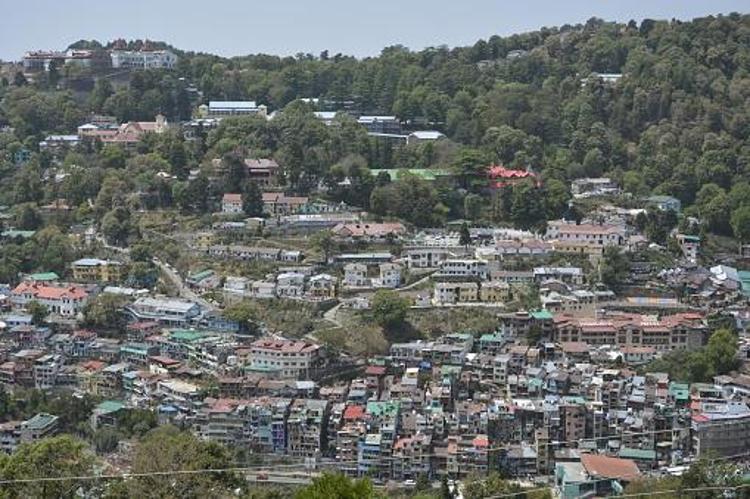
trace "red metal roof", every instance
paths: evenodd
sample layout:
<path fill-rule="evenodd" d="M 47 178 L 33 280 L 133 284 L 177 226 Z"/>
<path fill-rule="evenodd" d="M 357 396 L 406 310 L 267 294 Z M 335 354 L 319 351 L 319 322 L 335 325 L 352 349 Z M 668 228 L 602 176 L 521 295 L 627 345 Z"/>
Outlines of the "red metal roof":
<path fill-rule="evenodd" d="M 350 405 L 346 407 L 343 416 L 344 420 L 358 420 L 363 418 L 365 414 L 365 407 L 358 405 Z"/>

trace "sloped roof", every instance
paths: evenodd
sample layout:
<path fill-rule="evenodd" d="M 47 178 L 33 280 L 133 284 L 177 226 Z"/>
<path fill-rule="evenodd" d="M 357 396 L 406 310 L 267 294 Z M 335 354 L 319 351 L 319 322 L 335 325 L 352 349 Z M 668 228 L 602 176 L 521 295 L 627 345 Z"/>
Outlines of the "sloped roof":
<path fill-rule="evenodd" d="M 590 454 L 583 454 L 581 457 L 581 462 L 589 475 L 593 477 L 615 479 L 629 481 L 639 478 L 641 474 L 636 464 L 633 460 Z"/>

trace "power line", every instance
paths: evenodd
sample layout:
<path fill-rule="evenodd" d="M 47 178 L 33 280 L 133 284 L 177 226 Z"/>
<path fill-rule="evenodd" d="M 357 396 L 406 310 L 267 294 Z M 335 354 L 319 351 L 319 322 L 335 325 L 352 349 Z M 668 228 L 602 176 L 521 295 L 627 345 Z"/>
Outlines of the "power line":
<path fill-rule="evenodd" d="M 71 481 L 72 480 L 79 481 L 139 478 L 154 476 L 189 475 L 219 473 L 241 472 L 264 471 L 271 471 L 272 468 L 289 467 L 304 467 L 304 463 L 294 464 L 263 465 L 240 467 L 210 468 L 191 470 L 175 470 L 114 474 L 86 475 L 72 476 L 50 477 L 43 477 L 11 479 L 6 479 L 0 480 L 0 485 L 7 485 L 17 483 L 46 482 Z"/>
<path fill-rule="evenodd" d="M 750 487 L 750 484 L 744 484 L 737 486 L 708 486 L 696 488 L 667 490 L 661 491 L 639 493 L 623 495 L 619 495 L 616 497 L 638 497 L 654 495 L 662 495 L 668 493 L 674 493 L 695 492 L 705 490 L 735 490 L 747 487 Z M 533 492 L 544 491 L 553 487 L 551 486 L 532 489 L 527 489 L 517 492 L 489 496 L 484 499 L 499 499 L 517 496 Z M 630 479 L 646 479 L 650 477 L 645 475 L 626 475 L 618 477 L 598 479 L 582 482 L 586 484 L 592 484 L 621 479 L 627 480 Z M 743 453 L 715 458 L 711 458 L 711 462 L 733 459 L 750 455 L 750 452 Z"/>

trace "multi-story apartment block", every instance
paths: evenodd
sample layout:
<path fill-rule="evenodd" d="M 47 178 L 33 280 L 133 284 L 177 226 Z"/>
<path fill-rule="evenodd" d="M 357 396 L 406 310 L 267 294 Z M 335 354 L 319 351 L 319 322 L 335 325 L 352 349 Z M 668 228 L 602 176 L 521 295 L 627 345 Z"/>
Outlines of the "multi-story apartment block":
<path fill-rule="evenodd" d="M 437 304 L 451 304 L 475 302 L 479 300 L 479 284 L 475 282 L 436 282 L 434 286 L 434 292 L 433 301 Z"/>
<path fill-rule="evenodd" d="M 20 442 L 35 442 L 44 438 L 53 436 L 58 431 L 58 416 L 52 415 L 45 413 L 39 413 L 21 424 L 20 433 Z"/>
<path fill-rule="evenodd" d="M 297 399 L 292 403 L 287 423 L 287 450 L 289 455 L 299 457 L 320 457 L 327 446 L 327 428 L 330 405 L 328 400 L 306 399 Z"/>
<path fill-rule="evenodd" d="M 400 265 L 392 263 L 383 263 L 379 265 L 379 277 L 373 280 L 373 287 L 392 288 L 398 288 L 401 284 L 402 274 Z"/>
<path fill-rule="evenodd" d="M 176 65 L 178 61 L 177 55 L 168 50 L 143 50 L 139 51 L 121 50 L 112 50 L 110 53 L 112 68 L 148 69 L 160 68 L 165 69 L 173 69 Z"/>
<path fill-rule="evenodd" d="M 323 352 L 320 346 L 306 341 L 298 341 L 271 339 L 261 339 L 251 343 L 250 363 L 249 370 L 261 372 L 275 372 L 284 378 L 301 379 L 307 379 L 323 362 Z"/>
<path fill-rule="evenodd" d="M 305 275 L 299 272 L 284 272 L 277 275 L 276 294 L 278 297 L 297 298 L 302 297 L 304 293 Z"/>
<path fill-rule="evenodd" d="M 451 258 L 440 262 L 439 267 L 439 275 L 446 276 L 464 278 L 471 278 L 486 279 L 488 275 L 489 270 L 487 261 L 475 259 L 455 259 Z"/>
<path fill-rule="evenodd" d="M 707 327 L 704 316 L 694 313 L 682 313 L 658 318 L 633 314 L 624 314 L 612 315 L 601 318 L 576 318 L 566 315 L 555 316 L 552 340 L 559 342 L 584 342 L 590 345 L 617 345 L 621 346 L 632 345 L 650 346 L 661 352 L 677 349 L 697 349 L 706 342 Z"/>
<path fill-rule="evenodd" d="M 35 388 L 43 390 L 53 388 L 57 383 L 58 374 L 64 365 L 64 359 L 62 355 L 56 354 L 47 354 L 35 359 L 33 364 L 34 382 Z"/>
<path fill-rule="evenodd" d="M 430 477 L 432 473 L 431 462 L 432 436 L 427 434 L 418 433 L 412 436 L 404 437 L 399 438 L 393 445 L 392 466 L 391 468 L 392 478 L 396 480 L 415 480 L 421 476 Z"/>
<path fill-rule="evenodd" d="M 270 215 L 277 216 L 289 215 L 300 211 L 304 206 L 308 204 L 308 197 L 288 196 L 279 192 L 262 192 L 262 198 L 264 205 L 264 212 Z"/>
<path fill-rule="evenodd" d="M 14 453 L 20 443 L 20 432 L 23 422 L 19 421 L 9 421 L 4 423 L 0 423 L 0 451 L 7 454 Z"/>
<path fill-rule="evenodd" d="M 361 420 L 352 420 L 344 418 L 344 424 L 335 432 L 335 454 L 336 460 L 340 462 L 342 471 L 351 475 L 358 475 L 359 444 L 364 438 L 367 433 L 367 428 L 365 422 Z M 345 412 L 349 411 L 349 407 L 354 407 L 358 408 L 359 412 L 363 412 L 361 406 L 348 406 Z"/>
<path fill-rule="evenodd" d="M 201 105 L 198 109 L 200 116 L 206 118 L 221 118 L 229 116 L 237 116 L 258 115 L 265 116 L 267 111 L 266 105 L 259 105 L 254 101 L 209 101 L 208 105 Z"/>
<path fill-rule="evenodd" d="M 183 326 L 199 318 L 202 313 L 200 305 L 191 301 L 172 298 L 150 297 L 143 297 L 137 299 L 134 303 L 126 307 L 126 311 L 137 320 L 141 321 L 146 320 L 156 321 L 166 325 Z"/>
<path fill-rule="evenodd" d="M 732 457 L 745 455 L 750 444 L 750 408 L 742 401 L 719 401 L 699 402 L 700 409 L 692 418 L 692 441 L 694 453 L 699 456 Z"/>
<path fill-rule="evenodd" d="M 453 255 L 448 249 L 425 247 L 427 248 L 418 248 L 408 249 L 406 252 L 409 269 L 410 268 L 429 269 L 438 268 L 442 262 L 453 256 Z"/>
<path fill-rule="evenodd" d="M 308 282 L 306 294 L 310 297 L 323 299 L 334 298 L 336 295 L 336 285 L 337 281 L 336 278 L 329 274 L 316 274 L 318 275 L 311 276 Z"/>
<path fill-rule="evenodd" d="M 242 195 L 235 193 L 225 193 L 222 198 L 222 213 L 234 215 L 243 213 L 243 208 Z"/>
<path fill-rule="evenodd" d="M 279 165 L 274 159 L 261 158 L 259 159 L 245 159 L 245 164 L 247 167 L 248 179 L 256 183 L 263 188 L 276 185 L 280 169 Z"/>
<path fill-rule="evenodd" d="M 584 277 L 583 270 L 579 267 L 535 267 L 533 270 L 533 277 L 536 282 L 540 283 L 546 280 L 553 279 L 558 280 L 570 285 L 582 285 L 584 282 Z"/>
<path fill-rule="evenodd" d="M 553 221 L 548 224 L 546 238 L 551 241 L 556 251 L 578 253 L 595 256 L 601 255 L 605 247 L 623 247 L 626 242 L 626 231 L 624 227 L 612 225 L 579 224 L 563 221 Z"/>
<path fill-rule="evenodd" d="M 193 418 L 193 423 L 196 431 L 202 438 L 216 441 L 229 446 L 241 446 L 257 452 L 272 453 L 284 453 L 286 449 L 286 420 L 291 402 L 288 398 L 261 397 L 248 400 L 230 399 L 211 399 L 210 404 L 199 409 Z"/>
<path fill-rule="evenodd" d="M 503 302 L 509 300 L 511 296 L 511 288 L 508 283 L 501 281 L 492 281 L 488 282 L 481 282 L 480 299 L 482 302 L 495 303 Z"/>
<path fill-rule="evenodd" d="M 343 282 L 345 287 L 370 287 L 371 280 L 368 276 L 368 270 L 367 265 L 360 263 L 349 263 L 344 265 L 344 278 Z"/>

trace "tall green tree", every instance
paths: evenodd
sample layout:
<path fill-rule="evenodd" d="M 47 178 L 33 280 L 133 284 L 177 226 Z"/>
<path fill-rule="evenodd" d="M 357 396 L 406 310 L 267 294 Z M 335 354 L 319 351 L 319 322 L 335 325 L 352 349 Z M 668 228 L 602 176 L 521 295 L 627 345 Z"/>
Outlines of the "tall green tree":
<path fill-rule="evenodd" d="M 372 312 L 375 320 L 378 324 L 387 329 L 395 329 L 401 327 L 405 321 L 409 306 L 409 300 L 400 296 L 397 292 L 390 290 L 378 290 L 375 294 L 372 300 Z"/>
<path fill-rule="evenodd" d="M 232 496 L 234 489 L 242 487 L 244 480 L 237 474 L 231 471 L 218 471 L 211 473 L 200 473 L 172 475 L 168 472 L 233 468 L 234 464 L 229 450 L 217 443 L 200 440 L 190 433 L 181 431 L 171 426 L 162 426 L 151 431 L 137 444 L 133 461 L 133 473 L 164 473 L 141 477 L 127 482 L 127 492 L 132 497 L 177 497 L 194 498 Z"/>
<path fill-rule="evenodd" d="M 319 477 L 314 478 L 312 484 L 301 489 L 294 495 L 295 499 L 375 499 L 383 496 L 376 492 L 371 481 L 367 478 L 359 479 L 351 479 L 342 474 L 337 474 L 325 473 Z"/>
<path fill-rule="evenodd" d="M 96 482 L 78 478 L 55 481 L 34 480 L 41 478 L 87 477 L 95 473 L 95 460 L 85 443 L 68 435 L 63 435 L 21 445 L 2 465 L 1 473 L 4 480 L 19 480 L 18 483 L 3 485 L 4 495 L 11 498 L 40 497 L 71 497 L 78 491 L 85 494 L 95 488 Z"/>
<path fill-rule="evenodd" d="M 249 181 L 245 183 L 242 193 L 242 207 L 245 214 L 250 217 L 259 217 L 263 215 L 264 207 L 262 193 L 257 183 L 253 181 Z"/>

